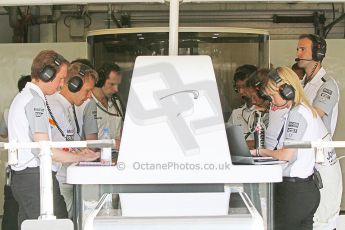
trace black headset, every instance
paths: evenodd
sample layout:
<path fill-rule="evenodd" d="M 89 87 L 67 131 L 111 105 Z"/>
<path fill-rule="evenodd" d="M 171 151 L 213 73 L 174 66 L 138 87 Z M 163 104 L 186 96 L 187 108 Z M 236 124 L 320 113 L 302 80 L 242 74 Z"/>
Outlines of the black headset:
<path fill-rule="evenodd" d="M 279 93 L 281 97 L 285 100 L 294 100 L 295 96 L 295 90 L 292 85 L 285 83 L 279 87 Z M 277 85 L 281 82 L 282 82 L 282 80 L 278 73 L 277 69 L 273 69 L 268 73 L 268 77 L 274 81 Z"/>
<path fill-rule="evenodd" d="M 308 39 L 309 37 L 312 42 L 312 59 L 315 61 L 322 61 L 325 56 L 326 52 L 327 44 L 326 46 L 326 41 L 322 38 L 317 35 L 311 34 L 309 34 Z"/>
<path fill-rule="evenodd" d="M 83 64 L 81 64 L 80 67 L 80 69 L 78 73 L 80 76 L 77 75 L 72 77 L 68 80 L 68 87 L 69 91 L 73 93 L 77 93 L 83 86 L 83 79 L 81 79 L 85 76 L 86 72 L 87 71 L 91 69 L 91 68 Z"/>
<path fill-rule="evenodd" d="M 107 78 L 107 77 L 111 71 L 120 72 L 120 68 L 117 64 L 113 63 L 105 63 L 97 70 L 98 74 L 98 80 L 94 86 L 99 88 L 103 87 Z"/>
<path fill-rule="evenodd" d="M 60 55 L 58 54 L 54 56 L 54 60 L 53 62 L 55 66 L 48 64 L 44 64 L 40 70 L 39 71 L 39 79 L 40 79 L 44 82 L 49 82 L 54 80 L 56 76 L 56 72 L 59 67 L 60 67 L 62 63 L 66 62 L 66 60 Z"/>
<path fill-rule="evenodd" d="M 262 87 L 263 83 L 259 80 L 256 80 L 254 83 L 254 87 L 257 93 L 258 97 L 266 101 L 272 102 L 270 101 L 272 101 L 271 97 L 267 95 L 262 91 Z"/>

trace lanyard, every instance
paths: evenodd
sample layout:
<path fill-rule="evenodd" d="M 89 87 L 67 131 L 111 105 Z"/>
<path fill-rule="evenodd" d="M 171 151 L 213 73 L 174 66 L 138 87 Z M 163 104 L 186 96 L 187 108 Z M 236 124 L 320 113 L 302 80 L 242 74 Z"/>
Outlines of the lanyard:
<path fill-rule="evenodd" d="M 50 115 L 50 116 L 54 122 L 56 126 L 56 127 L 60 133 L 61 133 L 62 137 L 66 138 L 65 134 L 64 133 L 58 124 L 53 114 L 46 98 L 45 96 L 45 98 L 46 106 L 48 111 Z"/>
<path fill-rule="evenodd" d="M 277 150 L 277 148 L 279 144 L 279 142 L 283 133 L 285 125 L 285 121 L 284 123 L 277 138 L 277 143 L 274 149 L 272 150 Z"/>
<path fill-rule="evenodd" d="M 73 107 L 73 112 L 75 123 L 76 123 L 77 133 L 79 136 L 80 130 L 80 129 L 76 114 L 75 107 L 73 104 L 72 109 Z"/>

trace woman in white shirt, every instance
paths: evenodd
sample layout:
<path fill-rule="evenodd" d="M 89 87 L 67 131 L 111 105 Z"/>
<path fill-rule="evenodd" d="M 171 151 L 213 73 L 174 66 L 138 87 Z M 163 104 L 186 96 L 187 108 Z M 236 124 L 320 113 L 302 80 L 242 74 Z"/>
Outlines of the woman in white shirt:
<path fill-rule="evenodd" d="M 276 150 L 266 149 L 262 149 L 257 153 L 261 156 L 270 156 L 280 160 L 284 160 L 288 162 L 283 169 L 283 182 L 275 185 L 274 210 L 274 230 L 297 230 L 312 229 L 313 221 L 313 216 L 320 202 L 320 193 L 313 179 L 315 160 L 315 153 L 313 149 L 293 149 L 279 148 Z M 280 67 L 269 72 L 262 87 L 265 93 L 271 97 L 273 106 L 277 109 L 288 109 L 288 115 L 281 128 L 281 136 L 280 141 L 308 141 L 317 140 L 319 135 L 318 119 L 317 114 L 308 101 L 305 96 L 297 75 L 289 67 Z M 251 154 L 255 155 L 257 154 L 254 150 Z"/>

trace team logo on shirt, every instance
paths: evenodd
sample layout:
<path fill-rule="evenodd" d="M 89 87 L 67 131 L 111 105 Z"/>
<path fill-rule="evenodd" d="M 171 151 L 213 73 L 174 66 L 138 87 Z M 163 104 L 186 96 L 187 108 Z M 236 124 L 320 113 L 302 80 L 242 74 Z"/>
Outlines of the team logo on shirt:
<path fill-rule="evenodd" d="M 331 96 L 333 92 L 332 90 L 325 88 L 324 88 L 321 93 L 320 96 L 319 101 L 325 103 L 326 100 L 330 100 L 331 98 Z"/>
<path fill-rule="evenodd" d="M 321 96 L 321 100 L 320 98 L 321 101 L 330 100 L 331 97 L 330 94 L 323 92 L 319 95 Z"/>
<path fill-rule="evenodd" d="M 66 141 L 74 141 L 74 136 L 72 135 L 66 135 L 66 139 L 65 137 Z"/>
<path fill-rule="evenodd" d="M 98 119 L 97 116 L 97 111 L 92 111 L 92 115 L 96 121 Z"/>
<path fill-rule="evenodd" d="M 35 117 L 39 118 L 40 117 L 41 117 L 44 112 L 44 108 L 34 108 Z"/>
<path fill-rule="evenodd" d="M 292 137 L 293 134 L 297 134 L 298 130 L 299 124 L 298 122 L 289 122 L 288 124 L 287 133 L 289 137 Z"/>
<path fill-rule="evenodd" d="M 287 131 L 289 133 L 297 133 L 297 129 L 295 128 L 288 128 Z"/>
<path fill-rule="evenodd" d="M 324 87 L 323 92 L 329 95 L 332 95 L 332 90 L 325 88 Z"/>
<path fill-rule="evenodd" d="M 53 127 L 56 127 L 56 125 L 55 121 L 51 118 L 48 119 L 50 125 Z"/>
<path fill-rule="evenodd" d="M 299 123 L 295 122 L 289 122 L 288 127 L 297 128 L 299 127 Z"/>

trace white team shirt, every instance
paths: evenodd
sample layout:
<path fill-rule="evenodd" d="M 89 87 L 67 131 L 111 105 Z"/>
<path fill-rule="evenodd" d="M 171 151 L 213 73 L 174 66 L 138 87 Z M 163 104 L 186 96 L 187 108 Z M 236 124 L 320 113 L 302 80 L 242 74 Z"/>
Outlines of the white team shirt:
<path fill-rule="evenodd" d="M 111 140 L 112 139 L 120 139 L 123 125 L 123 122 L 121 117 L 119 113 L 116 109 L 111 100 L 108 100 L 108 108 L 105 108 L 97 99 L 93 94 L 92 98 L 85 107 L 84 113 L 84 117 L 87 117 L 94 116 L 97 121 L 98 131 L 98 137 L 100 138 L 103 134 L 102 132 L 103 128 L 109 128 L 109 132 Z M 120 109 L 122 108 L 117 100 L 117 104 Z M 96 108 L 96 114 L 94 114 L 95 112 L 94 112 Z"/>
<path fill-rule="evenodd" d="M 264 113 L 260 111 L 256 110 L 255 106 L 254 105 L 248 109 L 245 104 L 238 108 L 232 111 L 231 115 L 227 123 L 226 122 L 226 126 L 235 125 L 241 126 L 243 130 L 244 136 L 247 137 L 246 140 L 254 140 L 254 135 L 253 133 L 255 128 L 256 118 L 257 113 L 260 113 L 262 117 L 261 118 L 261 125 L 265 131 L 268 124 L 268 113 Z"/>
<path fill-rule="evenodd" d="M 302 104 L 294 107 L 288 112 L 288 116 L 285 124 L 284 133 L 284 137 L 282 141 L 313 141 L 321 139 L 320 136 L 318 117 L 314 117 L 311 110 L 307 107 Z M 315 153 L 314 149 L 310 149 L 298 148 L 294 157 L 287 164 L 283 166 L 283 176 L 288 177 L 293 177 L 306 178 L 313 174 L 313 170 L 315 163 Z"/>
<path fill-rule="evenodd" d="M 28 82 L 23 90 L 16 95 L 10 107 L 8 120 L 9 142 L 34 142 L 33 137 L 34 133 L 47 133 L 51 141 L 51 131 L 49 127 L 48 115 L 45 103 L 44 95 L 41 89 L 36 85 L 30 82 Z M 25 169 L 28 167 L 37 167 L 40 165 L 38 156 L 39 151 L 32 149 L 18 149 L 18 165 L 10 167 L 17 172 Z M 51 169 L 55 171 L 59 168 L 54 162 Z"/>
<path fill-rule="evenodd" d="M 78 122 L 79 123 L 80 131 L 82 139 L 86 139 L 86 136 L 90 134 L 98 134 L 98 129 L 97 122 L 96 117 L 97 119 L 97 111 L 96 106 L 93 107 L 89 105 L 90 99 L 87 99 L 83 104 L 75 108 Z"/>
<path fill-rule="evenodd" d="M 304 90 L 306 96 L 313 105 L 323 110 L 326 114 L 322 118 L 323 121 L 326 127 L 333 137 L 336 126 L 338 114 L 339 95 L 339 88 L 335 80 L 331 77 L 327 75 L 325 70 L 322 66 L 320 69 L 310 82 L 305 85 Z"/>
<path fill-rule="evenodd" d="M 276 146 L 278 148 L 276 149 L 281 149 L 283 145 L 283 144 L 280 140 L 284 139 L 284 131 L 282 134 L 280 138 L 278 138 L 281 131 L 283 129 L 286 122 L 289 110 L 289 109 L 285 108 L 284 109 L 280 109 L 273 111 L 271 108 L 269 112 L 268 124 L 265 135 L 265 148 L 273 150 Z"/>
<path fill-rule="evenodd" d="M 47 97 L 48 104 L 56 121 L 55 123 L 51 117 L 49 118 L 51 131 L 52 135 L 52 141 L 79 141 L 80 137 L 77 132 L 77 126 L 75 120 L 76 119 L 73 112 L 73 105 L 63 96 L 58 92 L 54 94 Z M 60 183 L 66 183 L 66 173 L 68 165 L 62 165 L 60 162 L 60 168 L 56 176 Z M 60 132 L 57 128 L 57 123 L 61 129 L 63 133 Z M 66 152 L 67 155 L 72 153 Z"/>

